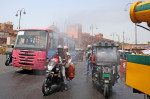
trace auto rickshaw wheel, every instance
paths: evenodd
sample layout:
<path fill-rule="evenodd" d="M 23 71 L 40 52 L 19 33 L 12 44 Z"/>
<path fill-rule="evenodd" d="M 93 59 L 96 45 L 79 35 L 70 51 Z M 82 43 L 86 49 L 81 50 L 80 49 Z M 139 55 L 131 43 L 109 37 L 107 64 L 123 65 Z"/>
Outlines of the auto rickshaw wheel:
<path fill-rule="evenodd" d="M 109 98 L 110 92 L 109 94 L 110 90 L 109 91 L 109 86 L 110 85 L 106 84 L 104 86 L 104 96 L 105 98 Z"/>

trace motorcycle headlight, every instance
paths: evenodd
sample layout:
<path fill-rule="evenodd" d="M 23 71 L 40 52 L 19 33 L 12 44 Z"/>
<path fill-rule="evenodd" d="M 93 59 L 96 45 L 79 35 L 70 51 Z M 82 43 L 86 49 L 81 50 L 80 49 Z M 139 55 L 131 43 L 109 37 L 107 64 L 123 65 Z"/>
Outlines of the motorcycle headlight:
<path fill-rule="evenodd" d="M 47 65 L 47 70 L 51 71 L 52 70 L 54 66 L 50 64 Z"/>
<path fill-rule="evenodd" d="M 49 65 L 48 64 L 47 69 L 51 71 L 53 68 L 53 66 Z"/>
<path fill-rule="evenodd" d="M 47 69 L 51 71 L 54 67 L 55 65 L 56 67 L 56 63 L 54 61 L 50 61 L 47 66 Z"/>

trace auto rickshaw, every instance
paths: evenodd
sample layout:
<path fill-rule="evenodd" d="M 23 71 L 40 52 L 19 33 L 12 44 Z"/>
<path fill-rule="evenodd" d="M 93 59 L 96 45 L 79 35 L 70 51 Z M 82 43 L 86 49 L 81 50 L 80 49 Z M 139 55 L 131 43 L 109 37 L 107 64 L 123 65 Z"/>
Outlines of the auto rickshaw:
<path fill-rule="evenodd" d="M 77 53 L 75 56 L 75 60 L 78 61 L 83 61 L 84 51 L 83 49 L 76 49 L 76 53 Z"/>
<path fill-rule="evenodd" d="M 118 70 L 118 66 L 120 63 L 120 58 L 118 52 L 118 46 L 113 43 L 108 44 L 107 42 L 103 43 L 100 42 L 93 45 L 92 52 L 93 53 L 92 58 L 94 54 L 95 58 L 95 65 L 93 66 L 92 75 L 92 79 L 93 85 L 100 85 L 100 87 L 102 91 L 105 98 L 109 98 L 110 96 L 110 95 L 112 88 L 119 78 Z"/>

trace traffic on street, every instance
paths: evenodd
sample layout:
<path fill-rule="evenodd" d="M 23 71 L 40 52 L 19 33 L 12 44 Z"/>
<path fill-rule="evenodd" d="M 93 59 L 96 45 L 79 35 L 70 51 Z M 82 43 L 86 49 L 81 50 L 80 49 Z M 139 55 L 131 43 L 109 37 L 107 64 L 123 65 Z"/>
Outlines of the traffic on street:
<path fill-rule="evenodd" d="M 132 1 L 130 0 L 103 1 L 99 0 L 54 0 L 32 0 L 29 2 L 25 0 L 15 0 L 11 1 L 7 0 L 2 0 L 0 8 L 1 15 L 0 18 L 0 99 L 150 99 L 150 38 L 149 40 L 150 34 L 150 0 L 141 1 L 137 0 Z"/>
<path fill-rule="evenodd" d="M 5 55 L 1 55 L 0 58 L 4 60 L 0 61 L 0 64 L 2 64 L 0 68 L 0 93 L 1 99 L 51 99 L 49 98 L 54 99 L 105 99 L 99 87 L 100 86 L 93 86 L 92 82 L 91 78 L 92 79 L 91 75 L 87 75 L 83 74 L 86 72 L 86 66 L 85 61 L 83 62 L 77 62 L 76 65 L 76 74 L 74 79 L 68 83 L 69 89 L 66 91 L 62 91 L 60 86 L 54 86 L 53 91 L 52 93 L 47 96 L 44 96 L 42 92 L 42 85 L 45 78 L 45 75 L 40 73 L 40 71 L 25 71 L 21 69 L 15 68 L 11 66 L 7 67 L 4 65 L 5 61 Z M 125 84 L 125 75 L 124 73 L 120 73 L 120 78 L 113 88 L 112 91 L 111 97 L 108 99 L 143 99 L 144 95 L 142 94 L 138 94 L 132 93 L 132 88 L 130 87 Z"/>

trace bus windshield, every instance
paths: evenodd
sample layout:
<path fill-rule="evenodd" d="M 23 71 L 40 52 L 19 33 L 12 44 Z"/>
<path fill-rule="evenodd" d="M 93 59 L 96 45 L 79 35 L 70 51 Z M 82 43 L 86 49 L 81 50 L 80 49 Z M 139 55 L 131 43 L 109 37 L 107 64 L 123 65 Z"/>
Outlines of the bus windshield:
<path fill-rule="evenodd" d="M 14 48 L 17 49 L 15 48 L 20 49 L 34 49 L 38 50 L 39 49 L 46 50 L 47 40 L 47 36 L 48 32 L 44 30 L 24 30 L 24 31 L 22 30 L 20 31 L 19 31 L 17 36 Z"/>

